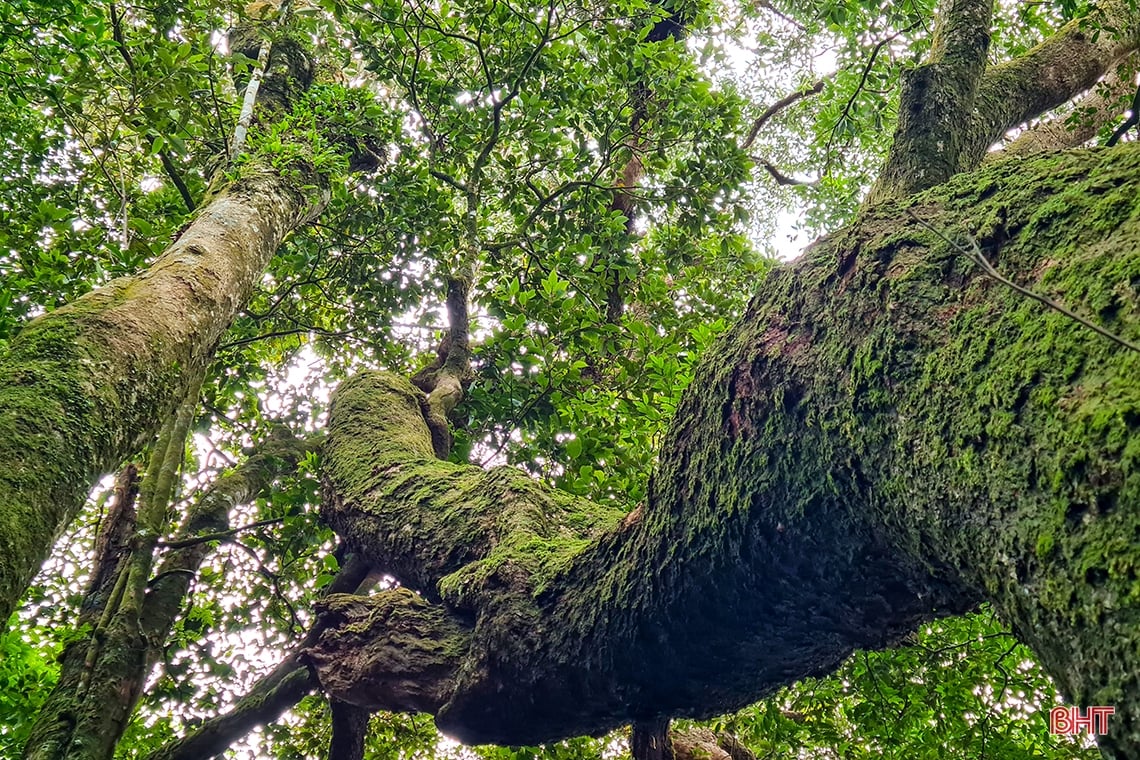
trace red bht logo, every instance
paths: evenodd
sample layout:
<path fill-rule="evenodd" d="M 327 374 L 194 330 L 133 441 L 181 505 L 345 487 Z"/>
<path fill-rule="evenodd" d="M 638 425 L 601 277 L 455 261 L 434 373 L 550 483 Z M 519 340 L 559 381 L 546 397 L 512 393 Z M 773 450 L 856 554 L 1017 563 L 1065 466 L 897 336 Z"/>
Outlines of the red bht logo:
<path fill-rule="evenodd" d="M 1049 729 L 1052 734 L 1078 734 L 1084 732 L 1092 734 L 1108 734 L 1108 720 L 1115 712 L 1115 707 L 1107 706 L 1097 706 L 1089 707 L 1083 711 L 1079 707 L 1073 706 L 1068 707 L 1058 706 L 1051 709 L 1049 715 Z"/>

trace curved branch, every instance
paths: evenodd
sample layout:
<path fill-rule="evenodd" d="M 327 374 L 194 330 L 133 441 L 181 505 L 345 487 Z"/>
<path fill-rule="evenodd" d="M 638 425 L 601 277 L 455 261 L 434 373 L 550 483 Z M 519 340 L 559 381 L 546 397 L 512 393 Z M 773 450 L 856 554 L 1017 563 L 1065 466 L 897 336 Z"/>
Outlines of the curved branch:
<path fill-rule="evenodd" d="M 295 660 L 289 659 L 256 684 L 253 689 L 240 699 L 229 712 L 204 722 L 187 735 L 168 744 L 147 756 L 147 760 L 199 760 L 220 754 L 235 741 L 256 727 L 276 719 L 313 689 L 315 684 L 307 668 L 298 665 Z"/>
<path fill-rule="evenodd" d="M 740 322 L 705 362 L 681 402 L 644 506 L 622 520 L 505 467 L 489 471 L 436 461 L 414 388 L 394 377 L 367 372 L 342 384 L 331 405 L 322 515 L 362 553 L 421 593 L 332 599 L 313 665 L 332 696 L 365 707 L 383 706 L 386 694 L 399 693 L 404 707 L 433 711 L 440 729 L 464 742 L 530 744 L 678 715 L 709 715 L 742 706 L 787 683 L 834 669 L 853 649 L 892 646 L 923 621 L 991 600 L 1076 704 L 1115 704 L 1123 727 L 1140 725 L 1135 637 L 1140 605 L 1132 594 L 1140 549 L 1120 538 L 1140 531 L 1140 413 L 1135 354 L 1089 336 L 1082 326 L 992 281 L 895 204 L 886 204 L 768 277 Z M 942 228 L 968 227 L 1009 277 L 1034 291 L 1060 290 L 1072 308 L 1097 315 L 1128 341 L 1140 336 L 1140 314 L 1128 299 L 1140 262 L 1135 200 L 1140 190 L 1140 145 L 997 165 L 919 197 L 916 211 Z M 1140 754 L 1140 735 L 1128 728 L 1101 740 L 1126 758 Z M 419 661 L 431 670 L 423 681 L 410 671 Z"/>
<path fill-rule="evenodd" d="M 820 93 L 825 85 L 825 80 L 821 79 L 809 86 L 795 91 L 779 99 L 766 108 L 754 121 L 745 139 L 740 146 L 741 150 L 747 150 L 751 147 L 763 126 L 773 117 L 794 103 Z M 868 68 L 873 64 L 874 58 L 878 50 L 885 42 L 880 42 L 872 53 L 868 64 Z"/>
<path fill-rule="evenodd" d="M 968 170 L 977 166 L 990 148 L 1007 130 L 1056 108 L 1080 93 L 1093 87 L 1100 78 L 1124 57 L 1140 47 L 1140 15 L 1129 0 L 1107 0 L 1098 4 L 1090 16 L 1069 22 L 1056 33 L 1020 57 L 990 68 L 980 83 L 968 131 L 968 144 L 960 159 L 960 169 Z"/>
<path fill-rule="evenodd" d="M 1113 71 L 1105 77 L 1074 105 L 1071 113 L 1045 120 L 1025 130 L 1000 150 L 987 153 L 982 163 L 1016 157 L 1022 158 L 1037 154 L 1081 146 L 1094 138 L 1102 127 L 1120 117 L 1122 98 L 1135 89 L 1133 64 L 1128 64 Z M 1122 75 L 1122 70 L 1127 72 L 1127 76 Z"/>

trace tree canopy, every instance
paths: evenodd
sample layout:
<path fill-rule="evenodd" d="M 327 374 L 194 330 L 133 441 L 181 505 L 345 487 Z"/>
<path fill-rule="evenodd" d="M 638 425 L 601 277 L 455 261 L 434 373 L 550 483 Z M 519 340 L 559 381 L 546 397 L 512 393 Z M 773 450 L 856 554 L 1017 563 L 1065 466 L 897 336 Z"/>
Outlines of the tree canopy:
<path fill-rule="evenodd" d="M 0 613 L 0 755 L 26 758 L 389 757 L 585 760 L 629 751 L 648 760 L 662 738 L 679 758 L 1097 758 L 1092 740 L 1048 733 L 1047 710 L 1062 701 L 1116 696 L 1123 754 L 1139 740 L 1140 683 L 1094 661 L 1125 662 L 1140 636 L 1132 547 L 1140 498 L 1140 250 L 1135 127 L 1140 13 L 1131 0 L 1101 2 L 576 0 L 181 1 L 0 0 L 0 133 Z M 1106 619 L 1120 635 L 1103 653 L 1060 650 L 1094 641 Z M 1056 634 L 1092 621 L 1087 637 Z M 798 264 L 785 261 L 823 235 Z"/>

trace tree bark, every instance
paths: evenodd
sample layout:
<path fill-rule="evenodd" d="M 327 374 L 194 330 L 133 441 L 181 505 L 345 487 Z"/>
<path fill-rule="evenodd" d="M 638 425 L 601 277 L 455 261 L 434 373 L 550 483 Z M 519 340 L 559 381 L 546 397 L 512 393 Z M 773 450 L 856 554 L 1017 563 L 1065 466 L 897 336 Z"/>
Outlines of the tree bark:
<path fill-rule="evenodd" d="M 800 261 L 771 273 L 739 323 L 706 359 L 680 405 L 643 508 L 621 520 L 584 501 L 550 491 L 507 467 L 489 471 L 435 461 L 417 390 L 395 377 L 365 373 L 341 385 L 329 416 L 324 514 L 348 543 L 413 589 L 327 599 L 321 620 L 328 627 L 305 655 L 331 696 L 371 709 L 413 709 L 434 713 L 441 730 L 466 742 L 530 744 L 676 715 L 705 716 L 741 707 L 788 683 L 830 671 L 855 649 L 891 646 L 922 622 L 990 600 L 1078 705 L 1115 705 L 1112 734 L 1101 739 L 1106 756 L 1140 757 L 1140 586 L 1140 357 L 986 276 L 967 254 L 973 240 L 1005 276 L 1045 294 L 1135 342 L 1140 328 L 1140 148 L 1127 146 L 997 164 L 911 199 L 871 208 L 851 227 L 816 244 Z"/>
<path fill-rule="evenodd" d="M 1022 158 L 1081 146 L 1093 139 L 1104 126 L 1121 120 L 1125 96 L 1135 93 L 1136 56 L 1134 55 L 1101 80 L 1083 97 L 1073 105 L 1072 112 L 1044 120 L 1024 130 L 999 151 L 987 153 L 983 162 L 1016 157 Z"/>
<path fill-rule="evenodd" d="M 1129 0 L 1107 0 L 1092 9 L 1088 17 L 1075 19 L 1023 55 L 997 65 L 985 66 L 992 4 L 978 0 L 949 0 L 939 18 L 939 29 L 927 61 L 904 75 L 896 133 L 883 171 L 868 195 L 870 205 L 905 196 L 936 186 L 960 172 L 973 170 L 981 163 L 987 152 L 1008 130 L 1052 110 L 1096 84 L 1107 71 L 1140 46 L 1140 14 Z"/>
<path fill-rule="evenodd" d="M 1089 17 L 1071 21 L 1049 38 L 1020 57 L 989 68 L 978 89 L 974 110 L 968 124 L 968 150 L 962 154 L 960 170 L 969 170 L 977 166 L 991 146 L 1009 129 L 1056 108 L 1080 93 L 1093 87 L 1105 73 L 1140 46 L 1140 14 L 1130 0 L 1110 0 L 1096 5 Z"/>
<path fill-rule="evenodd" d="M 943 183 L 960 170 L 961 157 L 967 149 L 966 136 L 960 126 L 969 119 L 987 59 L 993 10 L 993 0 L 947 0 L 941 3 L 930 53 L 924 63 L 912 70 L 904 72 L 897 125 L 888 159 L 872 193 L 872 199 L 908 194 Z"/>
<path fill-rule="evenodd" d="M 25 325 L 0 361 L 0 625 L 4 625 L 24 590 L 48 554 L 54 540 L 78 512 L 94 479 L 140 449 L 186 392 L 188 380 L 206 364 L 223 332 L 249 297 L 262 272 L 286 234 L 317 216 L 327 201 L 326 181 L 304 166 L 294 165 L 291 172 L 252 168 L 207 204 L 177 241 L 142 274 L 119 279 Z"/>
<path fill-rule="evenodd" d="M 203 560 L 216 545 L 216 540 L 190 541 L 193 537 L 227 530 L 231 509 L 268 491 L 275 479 L 293 471 L 312 446 L 285 431 L 275 431 L 244 464 L 220 476 L 202 495 L 189 514 L 181 534 L 184 545 L 169 552 L 148 584 L 141 612 L 133 615 L 118 608 L 108 591 L 116 577 L 108 576 L 88 593 L 79 623 L 94 626 L 102 616 L 109 620 L 102 630 L 93 630 L 68 645 L 61 657 L 61 675 L 34 723 L 24 753 L 25 760 L 103 760 L 111 758 L 153 668 L 184 605 L 185 596 Z M 132 544 L 120 551 L 119 563 L 129 561 L 131 551 L 141 550 Z M 127 535 L 134 533 L 132 520 Z"/>

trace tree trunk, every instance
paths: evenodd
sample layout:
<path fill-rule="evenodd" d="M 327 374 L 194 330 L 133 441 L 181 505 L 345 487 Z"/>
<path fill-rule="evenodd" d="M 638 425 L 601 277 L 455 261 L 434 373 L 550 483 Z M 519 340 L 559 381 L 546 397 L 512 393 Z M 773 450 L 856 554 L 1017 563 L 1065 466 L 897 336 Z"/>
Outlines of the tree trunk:
<path fill-rule="evenodd" d="M 152 438 L 160 422 L 183 397 L 190 378 L 204 368 L 220 337 L 252 292 L 258 279 L 286 234 L 318 215 L 327 200 L 326 182 L 304 166 L 292 166 L 290 172 L 246 169 L 241 178 L 208 203 L 176 242 L 144 273 L 115 281 L 25 325 L 0 361 L 0 626 L 5 624 L 17 601 L 47 555 L 55 538 L 78 512 L 94 479 L 120 463 Z"/>
<path fill-rule="evenodd" d="M 60 657 L 60 677 L 33 724 L 24 753 L 25 760 L 110 760 L 154 666 L 158 660 L 201 564 L 222 537 L 228 536 L 230 511 L 234 508 L 270 491 L 276 479 L 296 470 L 297 464 L 314 446 L 292 436 L 285 430 L 277 430 L 241 465 L 221 475 L 198 499 L 189 513 L 178 540 L 173 542 L 147 587 L 141 612 L 126 611 L 110 592 L 116 578 L 110 573 L 86 595 L 78 628 L 88 627 L 85 635 L 69 643 Z M 144 549 L 127 544 L 118 558 L 120 563 L 130 562 L 132 552 Z M 125 533 L 133 535 L 133 520 Z"/>
<path fill-rule="evenodd" d="M 676 715 L 706 716 L 743 706 L 792 681 L 833 670 L 853 649 L 890 646 L 922 622 L 991 600 L 1076 703 L 1117 707 L 1104 752 L 1140 756 L 1140 356 L 985 275 L 969 256 L 973 241 L 1005 276 L 1050 297 L 1131 340 L 1140 336 L 1140 150 L 1130 146 L 996 164 L 911 199 L 871 208 L 855 225 L 816 244 L 802 259 L 769 275 L 741 321 L 706 359 L 680 406 L 643 508 L 621 520 L 587 502 L 550 491 L 509 467 L 489 471 L 435 461 L 418 391 L 395 377 L 365 373 L 343 384 L 333 400 L 325 462 L 325 516 L 353 547 L 414 590 L 329 598 L 323 607 L 324 632 L 307 655 L 327 691 L 340 700 L 376 709 L 432 711 L 443 731 L 466 742 L 530 744 Z"/>

